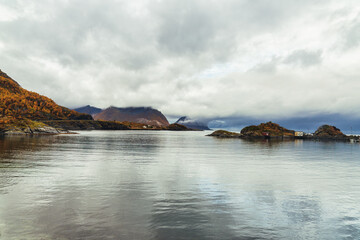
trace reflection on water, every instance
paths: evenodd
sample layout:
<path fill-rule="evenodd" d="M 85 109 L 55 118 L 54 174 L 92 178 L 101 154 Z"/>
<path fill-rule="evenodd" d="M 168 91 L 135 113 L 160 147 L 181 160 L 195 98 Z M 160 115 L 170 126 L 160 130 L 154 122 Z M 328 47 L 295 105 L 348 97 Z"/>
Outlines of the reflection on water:
<path fill-rule="evenodd" d="M 360 196 L 360 145 L 356 144 L 291 141 L 246 141 L 238 139 L 217 139 L 206 137 L 204 132 L 163 132 L 129 131 L 107 132 L 95 131 L 72 135 L 37 137 L 12 137 L 0 138 L 0 239 L 200 239 L 360 239 L 360 207 L 358 203 Z"/>

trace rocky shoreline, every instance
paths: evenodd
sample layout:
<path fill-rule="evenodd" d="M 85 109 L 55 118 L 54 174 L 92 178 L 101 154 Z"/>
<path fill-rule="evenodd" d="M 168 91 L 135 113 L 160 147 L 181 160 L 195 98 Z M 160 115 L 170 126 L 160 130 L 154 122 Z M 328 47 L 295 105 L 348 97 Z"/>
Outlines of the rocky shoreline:
<path fill-rule="evenodd" d="M 22 119 L 15 122 L 13 122 L 6 124 L 1 124 L 0 127 L 0 135 L 47 135 L 66 134 L 70 133 L 70 132 L 64 129 L 59 128 L 55 128 L 41 122 L 33 121 L 26 119 Z"/>
<path fill-rule="evenodd" d="M 88 120 L 58 120 L 38 121 L 34 121 L 26 119 L 17 120 L 17 121 L 6 124 L 0 125 L 0 135 L 47 135 L 64 134 L 75 133 L 71 131 L 92 130 L 156 130 L 179 131 L 197 131 L 178 124 L 171 124 L 165 127 L 153 126 L 145 124 L 136 123 L 128 122 L 104 121 Z"/>

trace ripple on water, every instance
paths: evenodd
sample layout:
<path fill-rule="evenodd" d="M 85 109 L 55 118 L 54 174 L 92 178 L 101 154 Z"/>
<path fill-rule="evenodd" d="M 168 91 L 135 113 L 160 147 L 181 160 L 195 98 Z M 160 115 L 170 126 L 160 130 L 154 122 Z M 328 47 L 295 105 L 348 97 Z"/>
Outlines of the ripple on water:
<path fill-rule="evenodd" d="M 0 138 L 0 236 L 5 239 L 188 239 L 360 239 L 360 206 L 357 201 L 360 197 L 360 145 L 356 144 L 291 141 L 246 141 L 238 139 L 218 139 L 206 137 L 204 132 L 95 131 L 63 136 Z"/>

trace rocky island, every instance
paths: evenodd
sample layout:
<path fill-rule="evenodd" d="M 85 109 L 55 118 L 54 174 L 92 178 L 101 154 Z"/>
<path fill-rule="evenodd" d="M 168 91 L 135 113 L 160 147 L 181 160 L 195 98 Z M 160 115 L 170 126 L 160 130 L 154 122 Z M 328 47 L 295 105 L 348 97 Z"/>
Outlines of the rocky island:
<path fill-rule="evenodd" d="M 314 134 L 307 134 L 303 132 L 291 130 L 285 128 L 275 123 L 269 122 L 267 123 L 262 123 L 259 125 L 253 125 L 243 128 L 240 133 L 229 132 L 222 130 L 218 130 L 206 136 L 211 136 L 221 138 L 231 138 L 254 139 L 297 139 L 314 140 L 347 141 L 359 141 L 360 139 L 358 136 L 348 136 L 341 132 L 342 131 L 334 126 L 327 125 L 323 125 L 316 130 Z"/>
<path fill-rule="evenodd" d="M 218 130 L 206 136 L 210 136 L 222 138 L 238 138 L 242 137 L 242 135 L 238 133 L 231 132 L 223 130 Z"/>
<path fill-rule="evenodd" d="M 260 125 L 256 126 L 254 125 L 243 128 L 240 133 L 242 137 L 247 138 L 291 138 L 295 136 L 295 131 L 286 129 L 287 128 L 282 127 L 278 124 L 270 122 L 266 123 L 261 123 Z"/>
<path fill-rule="evenodd" d="M 310 137 L 316 139 L 320 139 L 327 140 L 325 139 L 343 140 L 347 140 L 351 138 L 352 137 L 348 136 L 341 132 L 342 131 L 334 126 L 326 125 L 322 125 L 322 126 L 318 128 L 312 136 L 306 136 L 305 134 L 305 137 Z"/>

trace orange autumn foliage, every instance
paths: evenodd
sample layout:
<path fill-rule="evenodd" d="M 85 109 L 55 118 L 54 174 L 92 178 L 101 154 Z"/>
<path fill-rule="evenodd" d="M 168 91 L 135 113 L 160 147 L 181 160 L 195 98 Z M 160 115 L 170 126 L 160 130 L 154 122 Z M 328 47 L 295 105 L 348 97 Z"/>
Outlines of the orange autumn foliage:
<path fill-rule="evenodd" d="M 75 119 L 73 120 L 82 119 L 92 119 L 91 115 L 81 114 L 77 112 L 58 105 L 55 102 L 49 98 L 22 88 L 20 85 L 0 70 L 0 125 L 10 121 L 13 119 L 23 119 L 25 118 L 35 120 L 58 120 Z"/>

